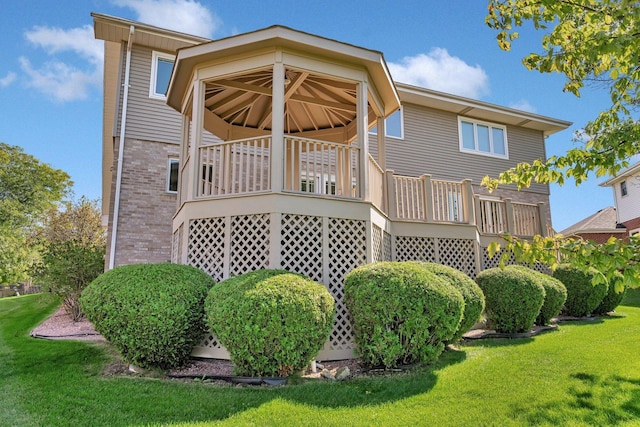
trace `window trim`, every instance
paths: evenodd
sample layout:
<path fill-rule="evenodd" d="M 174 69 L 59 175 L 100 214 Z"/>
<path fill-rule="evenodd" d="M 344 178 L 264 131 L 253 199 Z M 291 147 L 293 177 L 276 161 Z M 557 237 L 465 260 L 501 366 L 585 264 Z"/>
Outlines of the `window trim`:
<path fill-rule="evenodd" d="M 629 236 L 631 237 L 635 236 L 639 236 L 640 238 L 640 228 L 636 228 L 629 231 Z"/>
<path fill-rule="evenodd" d="M 507 128 L 505 125 L 468 118 L 469 117 L 458 116 L 458 125 L 459 147 L 460 152 L 473 154 L 496 158 L 503 159 L 509 159 L 509 152 L 508 143 Z M 471 123 L 473 125 L 474 135 L 474 146 L 477 147 L 478 142 L 477 127 L 478 125 L 487 126 L 489 129 L 489 134 L 490 152 L 481 151 L 477 148 L 471 149 L 464 147 L 462 127 L 463 122 Z M 504 139 L 504 148 L 505 154 L 498 154 L 494 152 L 492 127 L 494 129 L 499 129 L 503 131 Z"/>
<path fill-rule="evenodd" d="M 179 159 L 174 157 L 170 157 L 167 161 L 167 165 L 166 182 L 165 189 L 166 193 L 173 194 L 177 194 L 179 187 L 180 163 Z M 176 170 L 176 191 L 170 189 L 171 178 L 172 166 L 174 163 L 177 165 Z"/>
<path fill-rule="evenodd" d="M 404 139 L 404 115 L 403 106 L 400 106 L 399 110 L 398 110 L 390 115 L 389 117 L 397 112 L 399 112 L 400 116 L 400 136 L 393 135 L 389 135 L 387 132 L 389 128 L 386 124 L 387 118 L 385 118 L 385 137 L 387 137 L 402 140 Z M 377 135 L 377 128 L 376 131 L 372 130 L 368 132 L 373 135 Z M 371 129 L 374 129 L 378 126 L 375 126 Z"/>
<path fill-rule="evenodd" d="M 157 75 L 158 61 L 161 59 L 165 60 L 170 61 L 175 64 L 175 55 L 168 54 L 163 52 L 153 51 L 152 54 L 152 58 L 150 78 L 149 93 L 150 98 L 162 100 L 166 100 L 166 95 L 158 93 L 156 89 L 157 81 Z"/>
<path fill-rule="evenodd" d="M 625 197 L 628 196 L 628 189 L 627 185 L 626 180 L 624 180 L 620 182 L 620 191 L 621 197 Z"/>

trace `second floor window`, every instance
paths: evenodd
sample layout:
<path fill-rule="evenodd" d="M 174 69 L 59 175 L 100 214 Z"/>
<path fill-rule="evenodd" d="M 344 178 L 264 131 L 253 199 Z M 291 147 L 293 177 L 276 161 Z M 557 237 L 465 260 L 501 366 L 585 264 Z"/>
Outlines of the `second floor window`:
<path fill-rule="evenodd" d="M 621 196 L 625 196 L 628 194 L 627 185 L 626 181 L 622 181 L 620 184 L 620 186 Z"/>
<path fill-rule="evenodd" d="M 175 58 L 173 55 L 163 53 L 154 51 L 152 57 L 152 63 L 150 85 L 150 91 L 149 95 L 151 98 L 166 99 L 166 94 Z"/>
<path fill-rule="evenodd" d="M 508 158 L 508 153 L 506 127 L 501 125 L 478 121 L 465 118 L 459 118 L 460 151 L 469 152 L 496 157 Z"/>

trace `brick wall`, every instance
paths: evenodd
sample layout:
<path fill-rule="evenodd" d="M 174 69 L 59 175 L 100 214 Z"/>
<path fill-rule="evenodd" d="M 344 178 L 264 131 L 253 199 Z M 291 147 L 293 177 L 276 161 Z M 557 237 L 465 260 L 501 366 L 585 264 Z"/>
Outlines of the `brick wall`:
<path fill-rule="evenodd" d="M 172 217 L 176 209 L 176 195 L 166 191 L 168 160 L 179 156 L 179 145 L 130 139 L 126 139 L 123 166 L 115 258 L 115 265 L 171 261 Z M 113 225 L 113 215 L 118 155 L 118 143 L 116 139 L 113 166 L 111 200 L 109 216 L 106 265 L 109 265 L 109 258 Z"/>
<path fill-rule="evenodd" d="M 613 237 L 624 240 L 628 240 L 628 234 L 626 230 L 621 230 L 623 231 L 617 233 L 613 232 L 593 233 L 575 233 L 568 237 L 572 237 L 576 236 L 581 238 L 585 240 L 591 240 L 597 243 L 604 243 L 611 237 Z"/>
<path fill-rule="evenodd" d="M 631 232 L 633 230 L 640 229 L 640 217 L 635 218 L 624 222 L 625 227 L 626 225 L 627 232 Z"/>

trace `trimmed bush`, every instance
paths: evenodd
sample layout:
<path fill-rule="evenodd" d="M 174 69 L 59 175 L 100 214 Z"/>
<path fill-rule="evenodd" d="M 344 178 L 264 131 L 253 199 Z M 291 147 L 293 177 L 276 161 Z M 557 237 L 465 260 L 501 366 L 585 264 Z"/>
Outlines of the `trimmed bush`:
<path fill-rule="evenodd" d="M 204 302 L 209 290 L 214 283 L 213 279 L 201 270 L 190 266 L 163 263 L 161 264 L 140 264 L 117 267 L 99 276 L 84 290 L 80 299 L 82 310 L 98 331 L 102 335 L 121 353 L 124 359 L 130 363 L 143 367 L 156 367 L 167 369 L 182 365 L 187 361 L 193 348 L 202 338 L 207 329 L 204 320 Z"/>
<path fill-rule="evenodd" d="M 205 303 L 208 325 L 220 342 L 229 352 L 237 374 L 248 376 L 287 376 L 306 368 L 327 340 L 332 328 L 335 301 L 324 286 L 301 275 L 282 270 L 258 270 L 225 280 L 211 289 Z"/>
<path fill-rule="evenodd" d="M 599 305 L 607 293 L 609 286 L 605 283 L 593 284 L 592 280 L 595 275 L 599 274 L 597 270 L 591 268 L 586 272 L 566 264 L 562 264 L 554 271 L 553 276 L 562 282 L 565 286 L 567 290 L 567 298 L 563 312 L 569 316 L 582 317 L 590 315 Z"/>
<path fill-rule="evenodd" d="M 621 286 L 624 280 L 624 276 L 619 272 L 615 272 L 614 277 L 610 279 L 607 293 L 600 304 L 594 309 L 593 313 L 597 315 L 605 315 L 610 312 L 613 312 L 617 306 L 621 303 L 626 293 L 626 288 Z M 623 287 L 622 290 L 615 289 L 618 287 Z"/>
<path fill-rule="evenodd" d="M 366 365 L 391 367 L 418 362 L 428 363 L 434 361 L 443 351 L 445 342 L 452 339 L 459 326 L 464 308 L 464 301 L 460 292 L 451 285 L 447 279 L 438 276 L 416 263 L 408 262 L 382 262 L 356 268 L 346 275 L 344 289 L 346 303 L 352 317 L 356 341 L 363 361 Z"/>
<path fill-rule="evenodd" d="M 478 322 L 485 307 L 485 298 L 482 291 L 475 281 L 464 273 L 454 268 L 441 264 L 425 262 L 418 262 L 422 267 L 435 274 L 448 280 L 461 294 L 464 300 L 464 309 L 462 319 L 456 332 L 449 342 L 456 342 Z"/>
<path fill-rule="evenodd" d="M 552 318 L 556 317 L 561 311 L 567 297 L 567 291 L 564 285 L 558 280 L 546 274 L 541 273 L 524 266 L 517 266 L 513 265 L 505 268 L 514 269 L 532 275 L 535 280 L 544 287 L 545 293 L 545 297 L 544 302 L 535 321 L 535 325 L 548 325 Z"/>
<path fill-rule="evenodd" d="M 543 304 L 545 296 L 544 288 L 532 275 L 509 267 L 503 269 L 493 268 L 480 272 L 476 280 L 485 295 L 486 303 L 486 316 L 491 325 L 497 332 L 506 333 L 518 333 L 528 331 L 532 328 Z"/>

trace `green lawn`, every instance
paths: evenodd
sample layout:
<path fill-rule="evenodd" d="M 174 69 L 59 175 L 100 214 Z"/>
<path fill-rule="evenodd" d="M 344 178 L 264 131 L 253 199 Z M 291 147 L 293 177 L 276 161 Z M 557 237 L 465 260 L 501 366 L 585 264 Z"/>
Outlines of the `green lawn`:
<path fill-rule="evenodd" d="M 0 300 L 0 426 L 167 425 L 341 425 L 509 426 L 514 425 L 581 426 L 640 425 L 640 292 L 634 290 L 619 309 L 620 317 L 562 324 L 559 331 L 547 333 L 532 339 L 478 341 L 461 346 L 459 351 L 447 351 L 435 365 L 407 374 L 385 378 L 363 378 L 342 383 L 311 382 L 279 388 L 238 388 L 146 378 L 104 377 L 99 374 L 113 354 L 106 346 L 86 343 L 38 340 L 28 337 L 29 331 L 56 308 L 58 302 L 46 296 L 27 296 Z"/>

